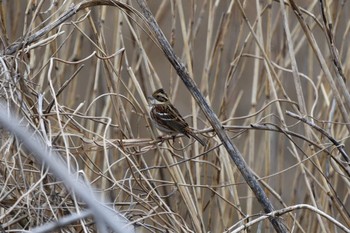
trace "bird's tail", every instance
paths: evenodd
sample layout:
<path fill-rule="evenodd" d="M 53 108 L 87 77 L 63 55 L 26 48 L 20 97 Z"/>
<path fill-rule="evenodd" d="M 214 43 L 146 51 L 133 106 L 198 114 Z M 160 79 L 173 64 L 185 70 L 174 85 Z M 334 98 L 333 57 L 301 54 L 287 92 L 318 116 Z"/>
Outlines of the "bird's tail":
<path fill-rule="evenodd" d="M 191 136 L 199 142 L 202 146 L 206 147 L 207 143 L 201 138 L 195 134 L 192 130 L 188 130 L 186 133 Z"/>

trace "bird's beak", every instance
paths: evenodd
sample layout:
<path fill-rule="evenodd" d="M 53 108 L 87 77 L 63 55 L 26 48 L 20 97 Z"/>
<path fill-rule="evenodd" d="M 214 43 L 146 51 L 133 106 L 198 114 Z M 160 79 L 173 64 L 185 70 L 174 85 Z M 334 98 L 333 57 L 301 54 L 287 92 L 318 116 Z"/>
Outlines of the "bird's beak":
<path fill-rule="evenodd" d="M 150 106 L 155 103 L 155 99 L 152 97 L 147 97 L 149 103 L 149 107 Z"/>

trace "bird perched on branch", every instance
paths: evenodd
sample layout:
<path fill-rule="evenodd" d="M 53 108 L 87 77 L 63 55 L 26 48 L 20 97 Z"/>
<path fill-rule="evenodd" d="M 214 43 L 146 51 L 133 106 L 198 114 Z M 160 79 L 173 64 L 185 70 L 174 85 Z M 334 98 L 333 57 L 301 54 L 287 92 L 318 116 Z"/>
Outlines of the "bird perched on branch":
<path fill-rule="evenodd" d="M 191 136 L 204 146 L 206 146 L 206 142 L 195 134 L 188 124 L 183 118 L 177 109 L 173 106 L 164 90 L 162 88 L 155 91 L 152 95 L 152 97 L 149 97 L 151 109 L 150 112 L 150 116 L 153 122 L 158 129 L 163 132 L 168 134 L 175 135 L 181 133 L 189 137 Z"/>

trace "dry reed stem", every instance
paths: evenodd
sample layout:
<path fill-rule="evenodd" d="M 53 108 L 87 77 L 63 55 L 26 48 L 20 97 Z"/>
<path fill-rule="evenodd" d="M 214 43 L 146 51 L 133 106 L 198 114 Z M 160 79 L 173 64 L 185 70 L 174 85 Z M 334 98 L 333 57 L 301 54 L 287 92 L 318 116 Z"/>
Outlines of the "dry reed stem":
<path fill-rule="evenodd" d="M 217 115 L 226 132 L 239 150 L 276 210 L 271 216 L 264 213 L 253 194 L 233 163 L 194 99 L 182 84 L 176 73 L 164 56 L 156 39 L 151 32 L 135 1 L 94 0 L 84 1 L 25 1 L 0 1 L 0 93 L 9 110 L 36 132 L 26 139 L 39 135 L 42 143 L 51 148 L 57 157 L 64 160 L 71 173 L 70 178 L 73 182 L 78 178 L 92 185 L 94 192 L 112 209 L 121 213 L 138 232 L 273 232 L 274 229 L 267 219 L 272 216 L 281 218 L 291 232 L 349 232 L 350 222 L 350 172 L 348 160 L 349 113 L 350 109 L 347 79 L 349 72 L 350 37 L 349 2 L 343 1 L 184 1 L 178 0 L 155 3 L 148 1 L 152 12 L 174 51 L 179 56 L 211 108 Z M 106 224 L 93 216 L 84 200 L 78 197 L 50 170 L 36 159 L 34 151 L 26 149 L 22 140 L 8 132 L 6 123 L 1 129 L 0 148 L 0 231 L 5 232 L 23 231 L 46 232 L 106 232 Z M 173 142 L 172 136 L 158 134 L 148 118 L 147 96 L 158 87 L 164 87 L 179 110 L 193 127 L 208 140 L 209 146 L 205 148 L 179 134 Z"/>

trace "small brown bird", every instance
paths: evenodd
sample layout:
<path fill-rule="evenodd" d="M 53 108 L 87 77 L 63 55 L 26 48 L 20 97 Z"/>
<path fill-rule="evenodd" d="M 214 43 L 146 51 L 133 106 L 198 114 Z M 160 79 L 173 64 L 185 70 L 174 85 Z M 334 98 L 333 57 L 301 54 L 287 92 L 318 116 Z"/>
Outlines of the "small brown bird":
<path fill-rule="evenodd" d="M 188 124 L 183 118 L 177 109 L 173 106 L 164 90 L 162 88 L 155 91 L 152 95 L 152 97 L 149 97 L 150 101 L 151 110 L 150 111 L 150 116 L 155 125 L 160 131 L 174 135 L 181 133 L 189 137 L 191 136 L 204 146 L 207 146 L 204 140 L 197 136 L 189 126 Z"/>

